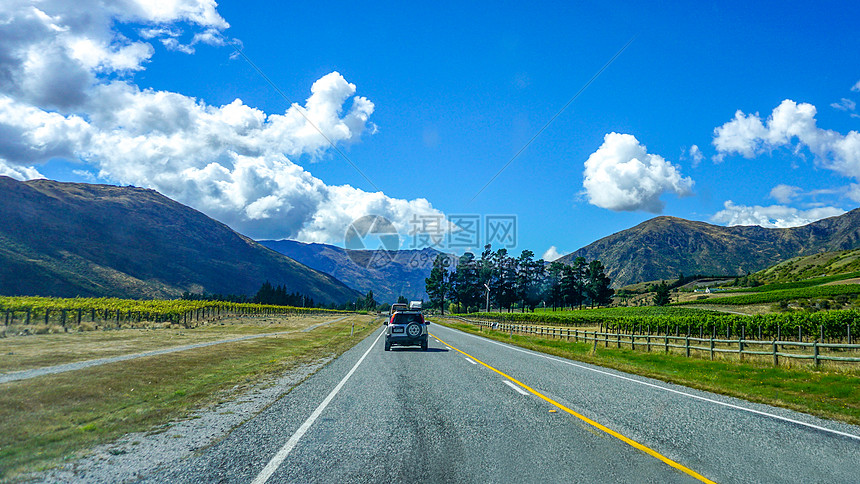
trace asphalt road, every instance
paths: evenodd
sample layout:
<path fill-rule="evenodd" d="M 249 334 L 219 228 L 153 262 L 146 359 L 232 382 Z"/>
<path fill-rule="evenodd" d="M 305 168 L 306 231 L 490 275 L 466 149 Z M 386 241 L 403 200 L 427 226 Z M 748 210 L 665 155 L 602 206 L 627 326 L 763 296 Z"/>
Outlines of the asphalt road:
<path fill-rule="evenodd" d="M 431 338 L 430 351 L 401 347 L 385 353 L 380 335 L 382 328 L 217 443 L 181 465 L 144 478 L 152 482 L 555 482 L 802 482 L 855 483 L 860 481 L 860 428 L 634 376 L 523 350 L 431 324 L 431 333 L 445 344 Z"/>

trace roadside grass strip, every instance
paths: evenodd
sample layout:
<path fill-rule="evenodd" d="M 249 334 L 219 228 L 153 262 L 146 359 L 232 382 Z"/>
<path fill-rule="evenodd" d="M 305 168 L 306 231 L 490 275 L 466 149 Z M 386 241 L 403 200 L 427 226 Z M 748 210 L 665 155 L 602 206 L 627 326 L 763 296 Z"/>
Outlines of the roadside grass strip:
<path fill-rule="evenodd" d="M 725 360 L 710 360 L 690 358 L 681 355 L 623 349 L 595 347 L 589 343 L 580 343 L 480 330 L 470 325 L 448 320 L 443 325 L 487 339 L 499 341 L 512 348 L 522 347 L 544 357 L 551 355 L 613 369 L 688 387 L 787 409 L 855 425 L 860 424 L 860 375 L 856 372 L 832 371 L 798 368 L 775 367 L 763 364 Z"/>
<path fill-rule="evenodd" d="M 149 352 L 213 342 L 278 333 L 297 332 L 313 325 L 338 319 L 339 315 L 324 314 L 320 315 L 295 315 L 263 317 L 230 317 L 191 329 L 179 328 L 127 328 L 93 331 L 73 331 L 0 338 L 0 370 L 0 375 L 7 375 L 16 372 L 63 365 L 73 363 Z"/>
<path fill-rule="evenodd" d="M 443 344 L 480 364 L 507 379 L 505 383 L 522 393 L 522 389 L 518 389 L 511 383 L 514 383 L 534 395 L 563 411 L 579 419 L 597 429 L 635 448 L 694 478 L 703 483 L 714 483 L 714 482 L 691 469 L 673 460 L 642 444 L 619 433 L 581 414 L 546 396 L 534 389 L 514 378 L 467 353 L 441 340 Z"/>
<path fill-rule="evenodd" d="M 253 339 L 285 335 L 293 333 L 298 330 L 289 330 L 280 332 L 251 335 L 234 338 L 162 349 L 146 352 L 77 362 L 14 372 L 6 374 L 0 374 L 0 384 L 46 375 L 78 370 L 85 368 L 150 356 L 154 356 L 222 344 L 239 342 Z M 300 331 L 308 332 L 319 327 L 346 319 L 347 316 L 317 324 Z"/>
<path fill-rule="evenodd" d="M 83 456 L 90 447 L 114 441 L 129 432 L 166 431 L 171 421 L 185 418 L 198 409 L 233 399 L 244 392 L 298 366 L 341 354 L 379 327 L 368 316 L 354 316 L 307 332 L 297 332 L 274 337 L 252 339 L 89 367 L 81 370 L 4 383 L 0 389 L 0 482 L 10 481 L 32 472 L 39 472 Z M 354 336 L 350 337 L 352 321 L 357 322 Z"/>

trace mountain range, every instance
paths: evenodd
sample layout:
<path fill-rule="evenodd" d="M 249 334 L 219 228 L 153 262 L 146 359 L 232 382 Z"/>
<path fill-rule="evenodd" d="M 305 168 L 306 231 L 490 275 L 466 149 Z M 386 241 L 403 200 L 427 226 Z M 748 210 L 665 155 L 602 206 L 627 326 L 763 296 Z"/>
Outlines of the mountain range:
<path fill-rule="evenodd" d="M 790 258 L 824 252 L 854 249 L 860 246 L 860 209 L 855 209 L 842 215 L 824 219 L 803 226 L 790 228 L 765 228 L 758 226 L 719 226 L 667 216 L 656 217 L 631 228 L 605 237 L 558 260 L 569 264 L 577 257 L 601 260 L 615 288 L 638 282 L 677 278 L 679 274 L 728 275 L 740 275 L 761 270 Z"/>
<path fill-rule="evenodd" d="M 429 276 L 433 261 L 440 252 L 431 248 L 416 250 L 350 250 L 330 245 L 314 243 L 305 243 L 286 240 L 260 240 L 259 243 L 310 267 L 333 276 L 353 288 L 365 294 L 372 290 L 377 301 L 394 303 L 401 295 L 410 300 L 428 300 L 425 288 L 425 279 Z"/>
<path fill-rule="evenodd" d="M 254 241 L 199 212 L 148 189 L 39 180 L 21 182 L 0 175 L 0 295 L 103 296 L 142 298 L 171 298 L 187 292 L 254 295 L 265 280 L 325 303 L 352 301 L 372 290 L 379 302 L 393 302 L 401 295 L 411 300 L 428 298 L 423 285 L 438 251 L 434 249 L 390 251 L 382 250 L 349 250 L 330 245 L 283 240 Z M 646 281 L 675 279 L 680 273 L 725 276 L 750 274 L 795 257 L 860 248 L 860 208 L 800 227 L 775 229 L 752 226 L 725 227 L 667 216 L 657 217 L 599 240 L 559 259 L 569 264 L 578 256 L 602 261 L 615 287 Z"/>
<path fill-rule="evenodd" d="M 317 302 L 338 303 L 355 300 L 360 294 L 331 276 L 315 270 L 267 248 L 199 212 L 148 189 L 77 183 L 63 183 L 44 179 L 21 182 L 0 175 L 0 295 L 107 296 L 141 298 L 174 298 L 185 292 L 254 295 L 265 281 L 311 297 Z"/>

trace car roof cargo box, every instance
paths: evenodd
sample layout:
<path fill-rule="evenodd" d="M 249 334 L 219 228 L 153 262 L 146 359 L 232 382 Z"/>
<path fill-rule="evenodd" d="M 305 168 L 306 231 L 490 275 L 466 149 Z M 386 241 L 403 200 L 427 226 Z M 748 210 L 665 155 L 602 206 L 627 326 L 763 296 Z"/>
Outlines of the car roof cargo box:
<path fill-rule="evenodd" d="M 422 308 L 422 301 L 411 301 L 409 305 L 409 309 L 412 310 L 421 310 Z"/>

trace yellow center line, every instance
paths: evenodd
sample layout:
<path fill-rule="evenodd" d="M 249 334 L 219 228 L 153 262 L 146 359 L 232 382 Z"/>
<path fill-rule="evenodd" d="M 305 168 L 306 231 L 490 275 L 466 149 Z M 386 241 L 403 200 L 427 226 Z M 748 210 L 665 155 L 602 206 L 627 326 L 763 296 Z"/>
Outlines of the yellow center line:
<path fill-rule="evenodd" d="M 561 410 L 566 412 L 594 427 L 655 458 L 680 471 L 704 483 L 716 484 L 713 481 L 673 460 L 666 457 L 652 449 L 584 416 L 546 396 L 499 370 L 489 365 L 469 354 L 445 342 L 436 336 L 431 334 L 435 338 L 443 344 L 502 376 L 519 385 L 531 393 Z"/>

